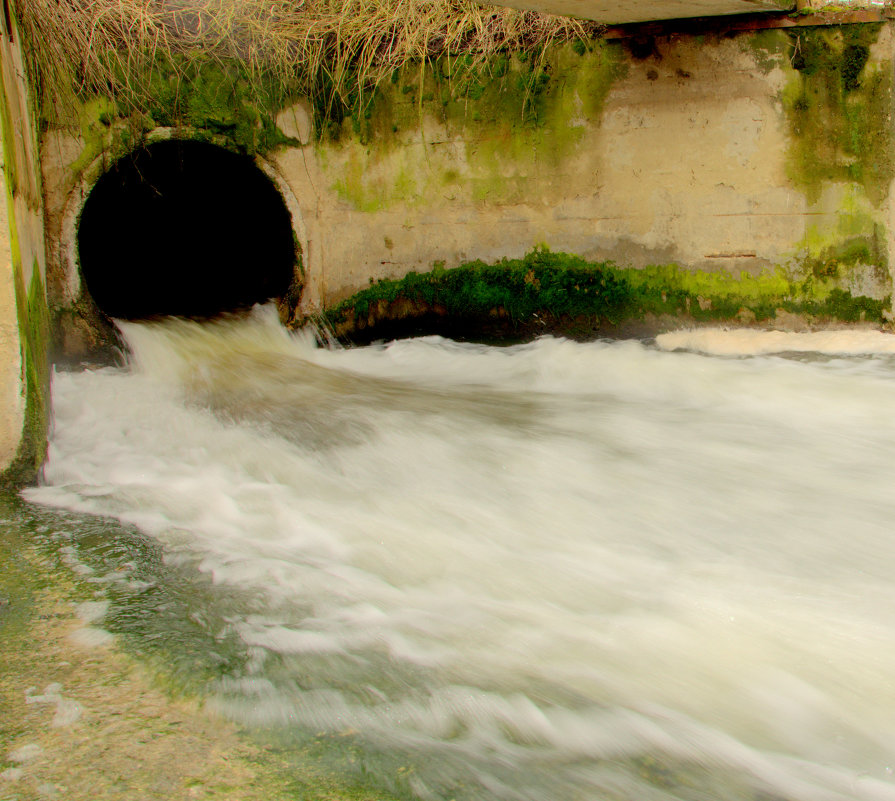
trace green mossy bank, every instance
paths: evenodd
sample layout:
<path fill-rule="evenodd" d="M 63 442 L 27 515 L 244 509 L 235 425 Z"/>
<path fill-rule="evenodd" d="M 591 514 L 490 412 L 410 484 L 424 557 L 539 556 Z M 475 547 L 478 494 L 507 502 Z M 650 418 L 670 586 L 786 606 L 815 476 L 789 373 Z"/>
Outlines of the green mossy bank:
<path fill-rule="evenodd" d="M 492 265 L 476 260 L 449 270 L 438 264 L 428 273 L 412 272 L 400 280 L 381 280 L 324 313 L 322 322 L 340 339 L 357 343 L 392 336 L 438 333 L 469 339 L 518 340 L 549 333 L 581 339 L 621 333 L 655 333 L 675 319 L 676 325 L 713 323 L 768 324 L 785 315 L 799 315 L 805 324 L 862 323 L 883 324 L 891 301 L 854 295 L 822 280 L 793 281 L 781 271 L 754 276 L 686 271 L 675 265 L 652 266 L 642 269 L 623 268 L 610 262 L 588 262 L 578 256 L 537 248 L 519 259 L 505 259 Z"/>

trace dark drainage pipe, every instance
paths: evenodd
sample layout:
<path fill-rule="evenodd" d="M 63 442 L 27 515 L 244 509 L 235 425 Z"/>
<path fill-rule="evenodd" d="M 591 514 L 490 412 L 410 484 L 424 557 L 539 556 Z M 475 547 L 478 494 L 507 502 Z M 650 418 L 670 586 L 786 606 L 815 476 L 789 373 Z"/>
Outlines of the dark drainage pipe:
<path fill-rule="evenodd" d="M 84 284 L 99 309 L 112 318 L 141 319 L 162 315 L 203 317 L 247 307 L 285 294 L 294 280 L 296 255 L 291 216 L 278 189 L 251 158 L 205 142 L 172 140 L 150 144 L 117 161 L 94 185 L 81 212 L 77 238 L 79 261 Z"/>

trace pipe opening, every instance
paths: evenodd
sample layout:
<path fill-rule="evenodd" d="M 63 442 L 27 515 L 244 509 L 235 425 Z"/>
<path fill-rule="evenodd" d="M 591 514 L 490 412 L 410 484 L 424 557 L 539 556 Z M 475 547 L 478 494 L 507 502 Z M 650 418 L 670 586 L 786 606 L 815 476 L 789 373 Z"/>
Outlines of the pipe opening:
<path fill-rule="evenodd" d="M 296 257 L 291 217 L 278 188 L 250 158 L 201 141 L 169 140 L 150 144 L 117 161 L 96 183 L 85 202 L 79 222 L 77 240 L 81 273 L 87 289 L 99 309 L 109 316 L 133 320 L 165 315 L 204 317 L 236 310 L 286 294 L 294 278 Z"/>

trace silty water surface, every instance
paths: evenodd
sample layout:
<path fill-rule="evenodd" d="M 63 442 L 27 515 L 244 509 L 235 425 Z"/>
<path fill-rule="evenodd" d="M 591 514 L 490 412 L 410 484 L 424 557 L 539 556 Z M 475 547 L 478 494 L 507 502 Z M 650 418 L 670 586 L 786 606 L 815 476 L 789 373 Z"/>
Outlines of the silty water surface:
<path fill-rule="evenodd" d="M 346 350 L 318 348 L 311 337 L 281 330 L 270 308 L 246 318 L 202 325 L 182 321 L 122 326 L 133 355 L 127 368 L 57 374 L 54 381 L 55 422 L 45 481 L 26 497 L 41 504 L 111 516 L 140 528 L 181 576 L 209 576 L 211 591 L 198 593 L 181 613 L 202 625 L 210 651 L 226 640 L 236 650 L 206 687 L 211 705 L 244 724 L 277 734 L 282 743 L 328 742 L 371 785 L 403 797 L 427 799 L 726 799 L 775 800 L 895 799 L 895 349 L 889 336 L 865 333 L 788 335 L 712 332 L 666 335 L 653 344 L 634 341 L 579 343 L 550 338 L 503 349 L 430 337 Z"/>

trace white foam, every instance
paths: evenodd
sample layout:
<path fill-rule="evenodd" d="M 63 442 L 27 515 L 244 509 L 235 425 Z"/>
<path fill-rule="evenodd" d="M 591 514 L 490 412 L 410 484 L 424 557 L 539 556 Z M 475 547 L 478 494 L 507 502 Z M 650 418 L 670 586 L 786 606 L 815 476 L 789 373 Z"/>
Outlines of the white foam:
<path fill-rule="evenodd" d="M 80 720 L 84 712 L 83 706 L 78 702 L 72 699 L 64 698 L 60 698 L 56 708 L 56 712 L 52 721 L 52 726 L 57 728 L 69 726 Z"/>
<path fill-rule="evenodd" d="M 39 757 L 44 753 L 44 749 L 38 744 L 30 743 L 21 746 L 11 751 L 7 755 L 8 761 L 16 763 L 27 763 Z"/>
<path fill-rule="evenodd" d="M 56 711 L 51 724 L 54 727 L 66 727 L 71 725 L 82 717 L 84 710 L 80 703 L 72 699 L 63 697 L 61 684 L 55 682 L 47 685 L 42 694 L 34 694 L 34 688 L 29 688 L 25 693 L 27 704 L 51 704 L 56 706 Z"/>
<path fill-rule="evenodd" d="M 102 619 L 107 614 L 109 607 L 109 600 L 102 601 L 82 602 L 76 606 L 76 615 L 86 624 L 94 623 Z"/>
<path fill-rule="evenodd" d="M 874 330 L 838 330 L 807 332 L 794 332 L 741 329 L 701 328 L 662 333 L 656 337 L 656 343 L 660 349 L 671 351 L 681 349 L 722 356 L 751 356 L 798 352 L 838 355 L 895 354 L 895 335 Z"/>
<path fill-rule="evenodd" d="M 114 640 L 114 635 L 106 630 L 91 626 L 86 626 L 72 631 L 69 636 L 72 642 L 87 648 L 96 648 L 105 647 L 111 644 Z"/>
<path fill-rule="evenodd" d="M 543 774 L 559 796 L 584 783 L 584 797 L 651 797 L 640 781 L 603 764 L 657 753 L 749 778 L 765 794 L 806 800 L 895 798 L 888 767 L 895 730 L 891 677 L 895 668 L 895 592 L 890 575 L 895 464 L 895 367 L 887 357 L 856 360 L 720 359 L 673 351 L 695 340 L 661 338 L 657 349 L 638 342 L 581 344 L 551 338 L 500 350 L 427 338 L 350 351 L 325 351 L 257 316 L 244 326 L 175 323 L 126 329 L 136 352 L 134 370 L 57 375 L 55 424 L 45 485 L 25 493 L 33 500 L 121 517 L 157 538 L 172 559 L 209 573 L 219 586 L 249 590 L 254 604 L 227 619 L 248 649 L 250 678 L 221 683 L 218 704 L 245 722 L 307 725 L 311 731 L 359 730 L 383 748 L 423 748 L 434 764 L 467 764 L 480 784 L 508 797 L 544 799 Z M 836 353 L 888 353 L 890 339 L 854 337 L 761 340 L 723 346 L 732 354 L 794 350 Z M 693 332 L 721 343 L 726 333 Z"/>

